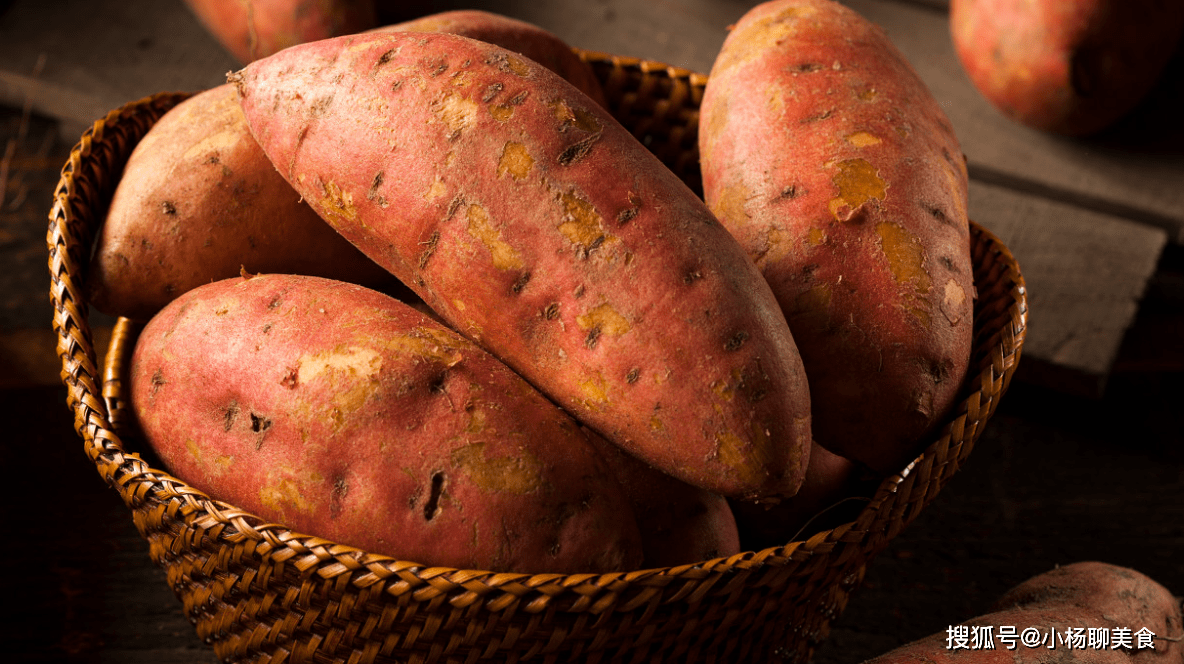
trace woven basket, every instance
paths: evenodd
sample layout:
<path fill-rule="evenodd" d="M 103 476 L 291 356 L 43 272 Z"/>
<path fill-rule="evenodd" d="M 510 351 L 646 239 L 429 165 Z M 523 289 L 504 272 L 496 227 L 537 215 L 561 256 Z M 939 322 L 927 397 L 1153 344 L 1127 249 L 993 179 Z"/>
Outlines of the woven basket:
<path fill-rule="evenodd" d="M 199 635 L 227 662 L 682 662 L 807 661 L 861 580 L 866 564 L 929 503 L 967 457 L 1015 371 L 1025 334 L 1027 309 L 1024 282 L 1013 256 L 997 238 L 973 223 L 971 235 L 976 291 L 972 368 L 960 405 L 921 455 L 899 473 L 883 481 L 855 520 L 781 546 L 678 567 L 604 574 L 536 575 L 439 568 L 382 556 L 297 533 L 210 498 L 124 448 L 127 392 L 120 375 L 133 347 L 136 329 L 127 319 L 117 323 L 101 379 L 82 288 L 91 247 L 127 157 L 154 121 L 187 95 L 161 93 L 113 111 L 85 132 L 64 168 L 50 217 L 48 242 L 54 321 L 68 401 L 87 453 L 103 478 L 118 491 Z M 698 191 L 697 110 L 706 77 L 652 62 L 581 51 L 602 80 L 615 116 L 678 174 Z"/>

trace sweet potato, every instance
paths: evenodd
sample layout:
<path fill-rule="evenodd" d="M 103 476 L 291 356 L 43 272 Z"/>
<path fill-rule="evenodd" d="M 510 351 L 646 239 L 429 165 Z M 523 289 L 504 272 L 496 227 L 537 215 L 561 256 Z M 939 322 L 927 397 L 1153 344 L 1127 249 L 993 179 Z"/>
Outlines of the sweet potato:
<path fill-rule="evenodd" d="M 770 284 L 790 324 L 810 380 L 814 438 L 822 447 L 888 475 L 910 462 L 924 438 L 953 406 L 967 370 L 971 345 L 973 289 L 967 213 L 967 171 L 953 129 L 933 97 L 881 30 L 853 11 L 829 0 L 779 0 L 759 5 L 746 14 L 727 37 L 709 77 L 701 109 L 700 140 L 705 197 L 712 210 L 744 246 Z"/>
<path fill-rule="evenodd" d="M 131 402 L 146 438 L 172 473 L 214 497 L 299 531 L 424 564 L 521 572 L 604 572 L 636 568 L 642 559 L 638 530 L 622 490 L 577 423 L 501 363 L 469 341 L 392 298 L 352 284 L 306 276 L 264 275 L 220 281 L 188 292 L 164 309 L 143 329 L 131 363 Z"/>
<path fill-rule="evenodd" d="M 982 95 L 1009 118 L 1034 128 L 1069 135 L 1084 135 L 1103 130 L 1135 107 L 1153 87 L 1184 35 L 1184 2 L 1159 0 L 951 0 L 950 23 L 954 48 L 969 78 Z"/>
<path fill-rule="evenodd" d="M 164 115 L 133 150 L 113 197 L 91 261 L 87 280 L 88 302 L 104 313 L 146 321 L 175 297 L 199 285 L 239 275 L 240 271 L 302 273 L 382 287 L 399 283 L 321 220 L 273 167 L 248 130 L 233 87 L 228 84 L 193 96 Z"/>
<path fill-rule="evenodd" d="M 739 501 L 731 501 L 730 506 L 739 531 L 743 536 L 741 547 L 746 550 L 759 550 L 804 538 L 813 533 L 854 519 L 866 503 L 874 487 L 874 481 L 867 481 L 859 465 L 814 443 L 811 448 L 808 466 L 801 487 L 796 495 L 776 505 L 762 505 Z"/>
<path fill-rule="evenodd" d="M 644 567 L 670 567 L 734 555 L 741 551 L 737 524 L 726 499 L 721 496 L 685 483 L 653 468 L 589 431 L 589 436 L 625 492 L 641 532 Z"/>
<path fill-rule="evenodd" d="M 320 214 L 352 242 L 411 287 L 455 329 L 481 344 L 587 425 L 650 464 L 689 483 L 723 494 L 771 500 L 796 492 L 809 457 L 809 391 L 791 333 L 767 284 L 736 242 L 689 189 L 598 105 L 552 72 L 508 50 L 454 35 L 394 33 L 353 36 L 294 47 L 233 74 L 251 130 L 277 167 Z"/>
<path fill-rule="evenodd" d="M 414 20 L 378 28 L 373 32 L 426 32 L 454 34 L 493 44 L 522 55 L 540 64 L 559 75 L 602 106 L 606 103 L 601 85 L 588 64 L 581 60 L 568 45 L 552 33 L 530 23 L 493 13 L 477 10 L 456 10 L 431 15 Z"/>
<path fill-rule="evenodd" d="M 1184 661 L 1184 645 L 1179 641 L 1184 632 L 1180 603 L 1167 589 L 1137 571 L 1099 562 L 1083 562 L 1057 568 L 1026 581 L 1002 596 L 991 612 L 869 660 L 866 664 L 1042 664 L 1048 662 L 1094 664 L 1178 664 Z M 1136 633 L 1145 628 L 1153 634 L 1152 647 L 1141 647 Z M 1129 647 L 1120 647 L 1115 635 L 1130 637 Z M 1002 639 L 1001 628 L 1005 628 L 1014 635 Z M 1031 642 L 1022 641 L 1024 632 L 1030 633 Z M 987 633 L 993 646 L 984 647 Z"/>
<path fill-rule="evenodd" d="M 191 10 L 214 37 L 241 63 L 247 63 L 296 44 L 359 32 L 379 25 L 374 0 L 184 0 Z"/>

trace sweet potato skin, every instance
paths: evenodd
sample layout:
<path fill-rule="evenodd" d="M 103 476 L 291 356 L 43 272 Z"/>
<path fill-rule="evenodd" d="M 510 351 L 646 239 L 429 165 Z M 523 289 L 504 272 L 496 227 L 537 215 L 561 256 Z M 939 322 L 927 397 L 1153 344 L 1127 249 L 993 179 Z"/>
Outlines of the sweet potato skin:
<path fill-rule="evenodd" d="M 1037 628 L 1045 637 L 1053 628 L 1061 638 L 1067 628 L 1103 629 L 1128 628 L 1133 633 L 1145 627 L 1155 634 L 1154 648 L 1132 649 L 1074 647 L 1058 642 L 1049 649 L 1048 642 L 1034 647 L 1022 646 L 1017 638 L 1015 649 L 1009 649 L 995 638 L 995 649 L 948 648 L 948 632 L 940 632 L 869 660 L 864 664 L 1040 664 L 1046 662 L 1093 664 L 1176 664 L 1184 660 L 1184 646 L 1178 639 L 1184 632 L 1180 603 L 1167 589 L 1137 571 L 1101 562 L 1081 562 L 1060 567 L 1032 578 L 1009 591 L 997 602 L 991 613 L 959 623 L 966 626 L 991 627 L 994 633 L 1001 626 L 1015 627 L 1017 635 L 1028 628 Z"/>
<path fill-rule="evenodd" d="M 298 531 L 423 564 L 517 572 L 609 572 L 636 568 L 642 559 L 639 535 L 624 493 L 577 423 L 501 363 L 469 341 L 392 298 L 352 284 L 293 274 L 224 280 L 188 292 L 152 319 L 137 342 L 131 365 L 131 401 L 146 438 L 173 474 L 210 495 Z"/>
<path fill-rule="evenodd" d="M 202 23 L 237 60 L 244 64 L 272 54 L 293 45 L 358 32 L 375 27 L 378 23 L 375 0 L 185 0 L 186 4 Z"/>
<path fill-rule="evenodd" d="M 454 34 L 493 44 L 525 56 L 559 75 L 603 107 L 607 104 L 600 84 L 589 65 L 576 56 L 572 48 L 552 33 L 530 23 L 498 14 L 479 10 L 456 10 L 431 15 L 417 19 L 375 29 L 374 32 L 426 32 Z"/>
<path fill-rule="evenodd" d="M 504 49 L 454 35 L 394 33 L 348 37 L 300 46 L 251 65 L 235 76 L 252 132 L 281 171 L 314 208 L 352 242 L 410 286 L 454 328 L 484 346 L 587 425 L 650 464 L 689 483 L 723 494 L 770 500 L 793 493 L 800 483 L 809 452 L 809 393 L 793 339 L 768 286 L 736 242 L 689 189 L 601 108 L 549 70 Z"/>
<path fill-rule="evenodd" d="M 700 140 L 705 199 L 722 223 L 736 236 L 768 280 L 792 328 L 811 384 L 814 440 L 827 449 L 886 474 L 902 469 L 922 445 L 923 439 L 952 407 L 967 371 L 971 344 L 973 288 L 967 213 L 967 173 L 951 124 L 912 69 L 881 31 L 854 12 L 830 0 L 779 0 L 754 7 L 735 25 L 713 67 L 702 102 Z"/>
<path fill-rule="evenodd" d="M 742 550 L 737 525 L 727 500 L 721 496 L 685 483 L 654 468 L 630 455 L 620 448 L 589 432 L 589 437 L 621 485 L 630 503 L 641 533 L 643 553 L 643 566 L 647 568 L 673 567 L 737 554 Z"/>
<path fill-rule="evenodd" d="M 1153 87 L 1184 34 L 1184 3 L 1165 0 L 952 0 L 950 7 L 951 36 L 960 62 L 978 91 L 1008 118 L 1037 129 L 1073 136 L 1093 134 L 1109 126 L 1133 109 Z"/>
<path fill-rule="evenodd" d="M 238 275 L 243 268 L 252 273 L 267 272 L 301 273 L 349 281 L 372 287 L 387 287 L 399 283 L 321 220 L 277 172 L 249 132 L 233 87 L 228 84 L 192 96 L 165 114 L 133 150 L 111 201 L 87 275 L 88 302 L 104 313 L 146 321 L 175 297 L 197 286 Z"/>

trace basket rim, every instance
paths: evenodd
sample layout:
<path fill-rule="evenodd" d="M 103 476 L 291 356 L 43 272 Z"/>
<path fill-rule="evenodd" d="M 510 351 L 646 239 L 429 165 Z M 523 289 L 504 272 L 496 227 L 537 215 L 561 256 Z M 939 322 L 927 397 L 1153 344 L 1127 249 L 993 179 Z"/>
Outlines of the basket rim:
<path fill-rule="evenodd" d="M 103 143 L 105 132 L 151 104 L 175 105 L 191 93 L 161 93 L 125 104 L 87 128 L 64 166 L 50 215 L 50 229 L 47 236 L 54 320 L 68 404 L 75 415 L 75 426 L 100 474 L 132 508 L 147 501 L 182 501 L 181 511 L 188 525 L 227 541 L 255 539 L 277 550 L 286 547 L 300 572 L 328 577 L 345 572 L 362 572 L 354 583 L 371 584 L 397 577 L 416 588 L 429 587 L 440 593 L 464 592 L 456 601 L 471 601 L 498 589 L 521 600 L 533 592 L 536 598 L 522 609 L 528 612 L 541 611 L 566 592 L 576 592 L 571 610 L 603 611 L 613 607 L 626 609 L 647 597 L 645 592 L 629 600 L 621 595 L 632 586 L 658 588 L 680 581 L 701 580 L 800 560 L 819 547 L 836 546 L 865 534 L 875 514 L 898 492 L 906 491 L 918 468 L 932 462 L 944 440 L 948 444 L 952 430 L 964 426 L 968 409 L 976 407 L 986 385 L 1001 382 L 1004 392 L 1020 358 L 1027 327 L 1027 294 L 1024 279 L 1012 253 L 998 237 L 972 220 L 969 241 L 979 243 L 1011 280 L 1010 301 L 995 303 L 1008 309 L 1011 320 L 988 332 L 989 350 L 981 347 L 977 329 L 971 358 L 983 353 L 985 367 L 976 373 L 968 372 L 959 401 L 921 453 L 899 472 L 883 478 L 869 501 L 854 520 L 785 544 L 684 565 L 602 573 L 546 574 L 491 571 L 432 566 L 367 551 L 310 535 L 300 534 L 213 498 L 164 471 L 150 467 L 137 453 L 127 451 L 111 424 L 105 389 L 97 389 L 98 364 L 87 317 L 87 303 L 71 280 L 83 270 L 68 254 L 75 180 L 93 151 Z M 658 62 L 575 49 L 584 60 L 619 67 L 657 71 L 701 86 L 707 76 Z M 588 607 L 591 587 L 610 591 L 609 596 Z M 952 474 L 970 452 L 973 440 L 953 462 Z M 136 324 L 121 318 L 116 326 L 128 334 Z M 996 398 L 980 420 L 985 421 L 994 410 Z M 917 514 L 905 514 L 905 525 Z M 108 365 L 118 353 L 108 352 Z M 112 380 L 109 365 L 105 384 Z"/>

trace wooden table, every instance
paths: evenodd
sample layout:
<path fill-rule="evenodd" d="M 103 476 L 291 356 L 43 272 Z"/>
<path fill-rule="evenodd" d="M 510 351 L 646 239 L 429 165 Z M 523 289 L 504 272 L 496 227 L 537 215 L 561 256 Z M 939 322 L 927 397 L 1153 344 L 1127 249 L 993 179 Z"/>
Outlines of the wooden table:
<path fill-rule="evenodd" d="M 1006 588 L 1055 564 L 1097 559 L 1135 567 L 1182 595 L 1184 579 L 1184 439 L 1176 412 L 1184 397 L 1184 132 L 1178 120 L 1184 107 L 1183 61 L 1177 56 L 1167 80 L 1136 113 L 1110 132 L 1088 140 L 1057 139 L 1010 124 L 978 97 L 952 56 L 942 0 L 846 0 L 848 4 L 885 28 L 943 104 L 970 159 L 972 216 L 1007 241 L 1022 265 L 1031 293 L 1031 328 L 1019 378 L 968 464 L 937 501 L 878 558 L 816 662 L 857 662 L 982 612 Z M 70 145 L 90 121 L 127 101 L 161 90 L 195 90 L 219 84 L 236 66 L 176 0 L 97 0 L 88 3 L 17 0 L 0 15 L 0 148 L 18 138 L 0 211 L 0 403 L 7 429 L 2 448 L 8 470 L 2 502 L 17 535 L 0 553 L 5 597 L 21 616 L 0 621 L 0 642 L 21 661 L 212 662 L 213 652 L 197 641 L 116 495 L 90 470 L 64 404 L 47 305 L 44 236 L 50 193 Z M 536 22 L 579 47 L 650 58 L 706 73 L 729 25 L 755 3 L 729 0 L 570 0 L 532 4 L 487 0 L 467 4 Z M 423 2 L 423 13 L 458 7 L 451 1 Z M 97 315 L 92 322 L 101 334 L 112 322 Z"/>

